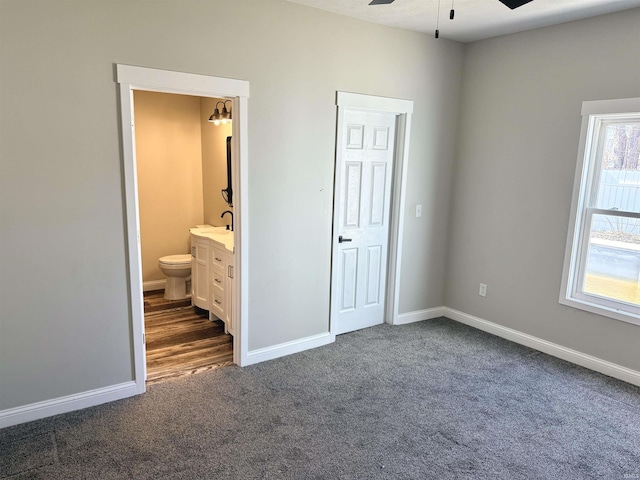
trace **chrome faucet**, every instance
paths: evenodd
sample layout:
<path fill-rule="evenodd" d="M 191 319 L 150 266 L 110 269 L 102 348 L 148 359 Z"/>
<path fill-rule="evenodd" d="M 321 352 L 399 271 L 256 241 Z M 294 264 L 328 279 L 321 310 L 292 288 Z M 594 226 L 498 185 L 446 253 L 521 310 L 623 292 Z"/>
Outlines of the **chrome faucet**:
<path fill-rule="evenodd" d="M 230 214 L 231 216 L 231 228 L 227 223 L 226 228 L 228 230 L 234 231 L 234 225 L 233 212 L 229 210 L 225 210 L 221 215 L 221 218 L 224 218 L 225 214 Z"/>

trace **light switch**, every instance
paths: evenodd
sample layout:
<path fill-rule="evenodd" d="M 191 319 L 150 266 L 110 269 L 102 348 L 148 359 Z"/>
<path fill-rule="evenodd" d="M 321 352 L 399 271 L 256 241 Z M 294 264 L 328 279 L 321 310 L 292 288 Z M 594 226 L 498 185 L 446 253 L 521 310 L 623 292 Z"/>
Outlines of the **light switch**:
<path fill-rule="evenodd" d="M 416 218 L 418 218 L 422 216 L 422 206 L 421 204 L 417 204 L 415 210 L 415 214 Z"/>

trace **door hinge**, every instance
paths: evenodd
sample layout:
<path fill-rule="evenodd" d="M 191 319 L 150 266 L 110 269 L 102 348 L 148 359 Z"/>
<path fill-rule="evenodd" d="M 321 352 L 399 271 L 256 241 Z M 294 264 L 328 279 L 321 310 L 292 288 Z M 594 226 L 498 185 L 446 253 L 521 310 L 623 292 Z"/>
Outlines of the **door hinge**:
<path fill-rule="evenodd" d="M 146 345 L 146 336 L 143 332 L 143 345 Z"/>

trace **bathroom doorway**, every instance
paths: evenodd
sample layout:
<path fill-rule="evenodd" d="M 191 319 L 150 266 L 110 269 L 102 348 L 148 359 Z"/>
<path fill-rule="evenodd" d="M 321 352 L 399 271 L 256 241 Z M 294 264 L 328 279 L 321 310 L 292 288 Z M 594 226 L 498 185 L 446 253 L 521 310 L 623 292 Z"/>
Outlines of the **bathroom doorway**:
<path fill-rule="evenodd" d="M 232 117 L 231 99 L 135 90 L 133 94 L 135 124 L 137 181 L 144 308 L 147 384 L 154 383 L 231 364 L 233 360 L 231 333 L 236 333 L 227 325 L 231 319 L 224 290 L 232 290 L 234 278 L 224 272 L 216 277 L 220 304 L 209 305 L 209 285 L 200 285 L 192 302 L 191 295 L 197 279 L 206 284 L 210 277 L 206 260 L 204 273 L 191 254 L 191 231 L 195 228 L 229 227 L 224 238 L 227 242 L 220 258 L 226 263 L 233 264 L 233 219 L 231 159 L 232 122 L 225 117 Z M 193 261 L 199 275 L 190 275 Z"/>
<path fill-rule="evenodd" d="M 127 225 L 127 246 L 129 273 L 129 286 L 132 322 L 132 339 L 134 354 L 134 373 L 138 394 L 146 391 L 146 359 L 141 239 L 139 199 L 136 158 L 136 130 L 134 104 L 134 93 L 140 91 L 197 97 L 201 99 L 224 99 L 233 113 L 232 119 L 233 139 L 231 146 L 233 154 L 232 171 L 235 237 L 233 251 L 235 259 L 233 291 L 229 301 L 235 316 L 235 329 L 233 337 L 233 363 L 241 365 L 246 362 L 247 350 L 246 332 L 247 324 L 247 250 L 242 248 L 248 242 L 248 224 L 246 215 L 247 187 L 246 169 L 248 161 L 247 154 L 247 105 L 249 84 L 245 81 L 167 71 L 123 65 L 117 65 L 117 80 L 120 85 L 120 94 L 122 126 L 126 215 Z"/>

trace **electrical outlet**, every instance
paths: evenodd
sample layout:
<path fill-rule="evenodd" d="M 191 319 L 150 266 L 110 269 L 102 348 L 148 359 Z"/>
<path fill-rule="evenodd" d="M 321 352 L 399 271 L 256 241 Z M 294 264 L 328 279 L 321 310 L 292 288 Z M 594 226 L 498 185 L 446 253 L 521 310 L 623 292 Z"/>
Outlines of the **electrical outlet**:
<path fill-rule="evenodd" d="M 488 296 L 487 295 L 487 288 L 488 288 L 487 284 L 481 283 L 480 282 L 479 289 L 479 296 L 484 297 Z"/>
<path fill-rule="evenodd" d="M 422 216 L 422 206 L 421 204 L 417 204 L 415 208 L 415 214 L 416 218 L 418 218 Z"/>

